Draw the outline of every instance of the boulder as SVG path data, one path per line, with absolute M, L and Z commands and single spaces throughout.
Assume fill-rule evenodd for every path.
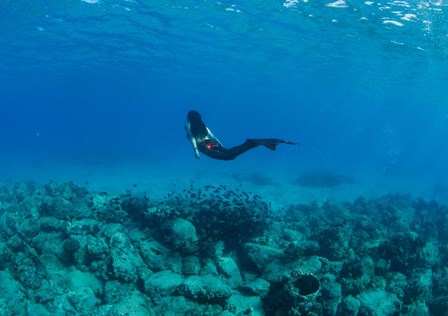
M 269 282 L 261 278 L 259 278 L 255 280 L 255 281 L 243 283 L 238 289 L 242 292 L 251 295 L 259 296 L 263 298 L 268 294 L 270 286 Z
M 360 303 L 359 313 L 363 312 L 361 313 L 368 315 L 382 315 L 386 316 L 391 315 L 395 315 L 399 314 L 401 307 L 401 302 L 395 295 L 378 288 L 360 293 L 357 297 Z
M 157 272 L 148 277 L 144 282 L 144 286 L 145 292 L 151 295 L 155 295 L 154 292 L 156 292 L 162 296 L 167 296 L 172 294 L 183 281 L 183 277 L 180 275 L 169 270 Z
M 165 224 L 163 228 L 165 232 L 166 241 L 173 249 L 182 253 L 189 253 L 193 252 L 196 248 L 196 244 L 198 240 L 196 230 L 193 224 L 185 219 L 177 218 Z
M 249 260 L 257 269 L 261 271 L 271 262 L 275 259 L 281 256 L 283 252 L 281 249 L 265 246 L 253 243 L 245 243 L 244 248 L 246 255 Z
M 213 304 L 219 304 L 223 305 L 227 299 L 232 295 L 231 288 L 222 281 L 219 277 L 209 276 L 190 276 L 179 286 L 178 293 L 184 296 L 189 299 L 202 303 Z
M 234 260 L 230 257 L 223 257 L 218 260 L 217 264 L 219 273 L 223 275 L 227 280 L 227 284 L 232 288 L 234 288 L 242 284 L 243 281 L 241 275 L 240 271 L 237 265 Z

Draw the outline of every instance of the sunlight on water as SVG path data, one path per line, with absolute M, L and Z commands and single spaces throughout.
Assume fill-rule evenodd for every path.
M 343 0 L 329 1 L 325 3 L 311 1 L 287 0 L 282 3 L 286 10 L 307 18 L 310 23 L 308 29 L 312 32 L 314 27 L 319 34 L 323 29 L 332 28 L 333 37 L 326 41 L 327 49 L 331 50 L 331 42 L 338 46 L 343 38 L 352 38 L 351 43 L 357 45 L 358 52 L 365 50 L 365 54 L 369 54 L 373 50 L 377 52 L 377 57 L 389 58 L 394 54 L 404 62 L 409 58 L 409 66 L 413 67 L 415 63 L 415 55 L 421 56 L 423 62 L 432 62 L 445 60 L 448 56 L 448 20 L 447 9 L 448 3 L 443 1 L 381 1 L 349 2 Z M 347 56 L 347 51 L 339 55 Z M 341 52 L 340 47 L 334 54 Z M 352 61 L 357 59 L 353 56 Z
M 347 8 L 348 6 L 344 0 L 337 0 L 334 2 L 326 4 L 327 7 L 340 8 Z
M 384 2 L 365 1 L 363 6 L 358 3 L 348 3 L 344 0 L 335 0 L 337 1 L 327 3 L 323 6 L 331 8 L 341 8 L 349 10 L 351 12 L 355 12 L 354 16 L 359 16 L 358 20 L 382 20 L 384 24 L 392 24 L 398 26 L 404 26 L 404 22 L 400 22 L 399 20 L 407 22 L 419 22 L 424 24 L 431 23 L 431 18 L 439 18 L 438 14 L 443 15 L 443 8 L 448 5 L 441 2 L 426 2 L 410 3 L 406 1 L 388 1 Z M 312 6 L 314 11 L 308 16 L 318 16 L 325 12 L 317 5 L 313 4 L 308 1 L 292 0 L 286 0 L 283 4 L 284 7 L 300 10 L 306 10 L 308 6 Z
M 186 65 L 191 65 L 191 59 L 200 61 L 200 67 L 219 67 L 223 62 L 232 65 L 246 65 L 249 71 L 259 71 L 258 63 L 263 63 L 267 73 L 281 69 L 286 72 L 300 60 L 307 64 L 326 66 L 329 60 L 326 55 L 330 50 L 335 60 L 351 59 L 353 65 L 361 63 L 364 55 L 376 51 L 371 64 L 384 62 L 388 58 L 404 58 L 404 62 L 413 63 L 416 53 L 424 63 L 448 58 L 446 3 L 441 1 L 375 1 L 355 2 L 343 0 L 320 2 L 305 0 L 285 0 L 281 3 L 261 1 L 238 3 L 214 1 L 176 1 L 152 3 L 130 0 L 79 0 L 67 6 L 51 0 L 44 5 L 40 2 L 7 1 L 1 14 L 3 27 L 0 31 L 0 43 L 5 49 L 0 55 L 5 64 L 11 71 L 53 68 L 64 66 L 80 67 L 78 61 L 83 60 L 83 67 L 95 66 L 118 67 L 126 71 L 137 69 L 133 65 L 152 67 L 164 65 L 176 55 L 176 64 L 169 63 L 170 70 L 165 66 L 152 72 L 173 72 Z M 35 62 L 32 67 L 22 68 L 23 62 L 32 55 Z M 297 75 L 301 68 L 297 66 Z

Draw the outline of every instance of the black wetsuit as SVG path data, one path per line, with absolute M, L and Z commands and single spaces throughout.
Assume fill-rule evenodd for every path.
M 225 148 L 221 145 L 214 139 L 206 139 L 202 141 L 197 143 L 198 150 L 205 155 L 211 158 L 221 160 L 232 160 L 249 150 L 254 148 L 260 146 L 260 145 L 272 150 L 276 150 L 277 145 L 282 143 L 293 145 L 297 143 L 274 138 L 266 138 L 264 139 L 248 139 L 242 144 L 238 146 L 233 147 L 229 149 Z

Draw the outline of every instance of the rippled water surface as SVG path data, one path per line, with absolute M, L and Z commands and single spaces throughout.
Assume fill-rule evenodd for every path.
M 242 63 L 255 67 L 261 62 L 271 62 L 267 67 L 289 67 L 302 64 L 304 59 L 325 64 L 337 63 L 346 58 L 351 58 L 349 63 L 387 62 L 399 57 L 416 66 L 426 63 L 439 62 L 447 57 L 447 42 L 446 4 L 442 1 L 387 1 L 383 2 L 361 1 L 253 1 L 246 3 L 223 1 L 105 1 L 85 0 L 78 1 L 3 1 L 1 10 L 2 56 L 6 66 L 25 69 L 27 61 L 35 61 L 32 68 L 47 67 L 66 67 L 70 65 L 74 68 L 104 65 L 110 67 L 112 62 L 122 69 L 136 71 L 132 66 L 143 66 L 163 72 L 167 68 L 159 69 L 169 63 L 172 70 L 190 66 L 194 62 L 203 61 L 201 67 L 212 66 L 219 67 L 221 62 L 234 67 Z

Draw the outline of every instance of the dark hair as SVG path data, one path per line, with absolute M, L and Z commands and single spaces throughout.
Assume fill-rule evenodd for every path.
M 207 135 L 208 134 L 206 126 L 202 119 L 201 115 L 196 111 L 192 110 L 190 111 L 189 111 L 187 116 L 187 120 L 190 124 L 190 130 L 191 132 L 194 137 L 203 137 Z

